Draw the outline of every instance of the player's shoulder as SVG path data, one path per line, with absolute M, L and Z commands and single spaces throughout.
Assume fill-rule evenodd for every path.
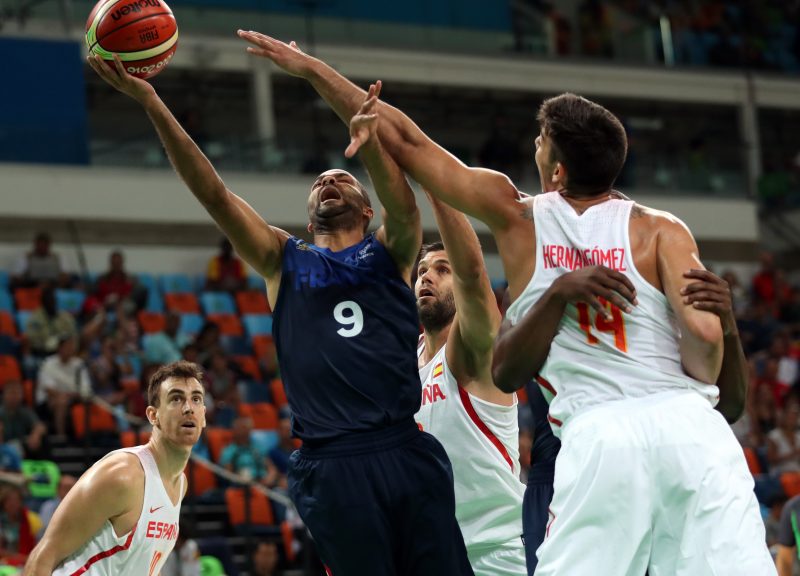
M 658 232 L 679 233 L 689 232 L 688 228 L 682 220 L 673 214 L 664 210 L 660 210 L 634 203 L 631 209 L 631 219 L 639 222 L 650 229 Z
M 132 453 L 124 451 L 117 451 L 107 456 L 96 463 L 89 469 L 81 479 L 91 484 L 93 488 L 100 488 L 114 491 L 118 493 L 125 493 L 139 486 L 144 477 L 144 471 L 138 457 Z

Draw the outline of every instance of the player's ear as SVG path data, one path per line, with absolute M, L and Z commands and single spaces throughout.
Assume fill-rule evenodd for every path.
M 309 222 L 307 226 L 307 231 L 312 234 L 313 234 L 314 231 L 313 224 Z
M 365 206 L 362 210 L 362 214 L 371 222 L 371 221 L 374 216 L 374 212 L 373 208 L 369 206 Z
M 148 420 L 152 426 L 157 427 L 159 426 L 158 416 L 156 407 L 151 406 L 146 407 L 146 415 Z
M 567 171 L 564 165 L 560 162 L 556 162 L 556 164 L 552 176 L 552 182 L 557 183 L 566 184 Z

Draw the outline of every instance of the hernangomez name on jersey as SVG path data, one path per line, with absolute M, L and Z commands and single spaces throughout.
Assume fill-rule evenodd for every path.
M 536 237 L 536 262 L 534 275 L 522 294 L 508 309 L 507 316 L 515 325 L 560 275 L 584 266 L 603 265 L 625 274 L 635 286 L 639 304 L 628 314 L 612 306 L 613 319 L 609 321 L 585 303 L 568 304 L 550 349 L 549 355 L 537 379 L 550 404 L 549 419 L 556 435 L 571 416 L 589 407 L 615 400 L 640 397 L 667 390 L 692 389 L 715 405 L 719 398 L 719 388 L 691 378 L 683 371 L 679 350 L 680 333 L 674 313 L 665 295 L 644 279 L 635 267 L 629 241 L 629 223 L 634 201 L 614 198 L 590 207 L 581 215 L 556 191 L 535 196 L 533 209 Z
M 102 528 L 81 548 L 62 562 L 53 572 L 53 576 L 77 576 L 83 574 L 87 576 L 157 576 L 174 546 L 178 536 L 181 499 L 174 505 L 166 491 L 156 463 L 149 449 L 144 445 L 112 452 L 107 457 L 119 451 L 136 454 L 145 472 L 144 498 L 140 516 L 134 528 L 126 534 L 117 536 L 111 523 L 108 519 Z M 184 480 L 182 476 L 179 494 L 183 496 Z

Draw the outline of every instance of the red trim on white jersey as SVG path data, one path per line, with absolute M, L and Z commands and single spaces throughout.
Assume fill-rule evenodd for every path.
M 550 382 L 542 377 L 537 375 L 535 379 L 539 385 L 555 396 L 557 392 L 553 387 Z
M 134 528 L 129 534 L 124 544 L 122 545 L 118 545 L 108 550 L 99 553 L 89 559 L 82 567 L 71 574 L 71 576 L 79 576 L 87 572 L 92 565 L 99 561 L 112 556 L 119 552 L 127 550 L 131 545 L 136 528 Z
M 503 444 L 480 418 L 472 404 L 467 391 L 459 384 L 458 389 L 461 401 L 469 417 L 478 428 L 499 451 L 512 470 L 514 469 L 513 462 L 508 452 Z
M 560 420 L 548 414 L 547 418 L 550 423 L 554 424 L 559 427 L 563 426 L 563 422 Z

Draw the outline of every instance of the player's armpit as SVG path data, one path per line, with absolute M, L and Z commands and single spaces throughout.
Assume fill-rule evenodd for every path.
M 57 565 L 91 539 L 103 526 L 107 520 L 112 520 L 127 514 L 131 514 L 131 528 L 135 525 L 141 508 L 144 491 L 144 472 L 135 455 L 118 453 L 99 462 L 83 475 L 58 507 L 42 539 L 31 554 L 25 568 L 25 576 L 50 576 Z
M 697 309 L 690 304 L 685 304 L 680 291 L 692 281 L 684 276 L 684 271 L 690 269 L 703 269 L 696 243 L 690 232 L 683 222 L 671 215 L 664 213 L 657 220 L 658 231 L 657 260 L 658 273 L 665 294 L 676 316 L 681 333 L 680 354 L 684 369 L 693 378 L 711 384 L 715 383 L 720 371 L 723 353 L 723 335 L 719 318 L 713 313 Z

